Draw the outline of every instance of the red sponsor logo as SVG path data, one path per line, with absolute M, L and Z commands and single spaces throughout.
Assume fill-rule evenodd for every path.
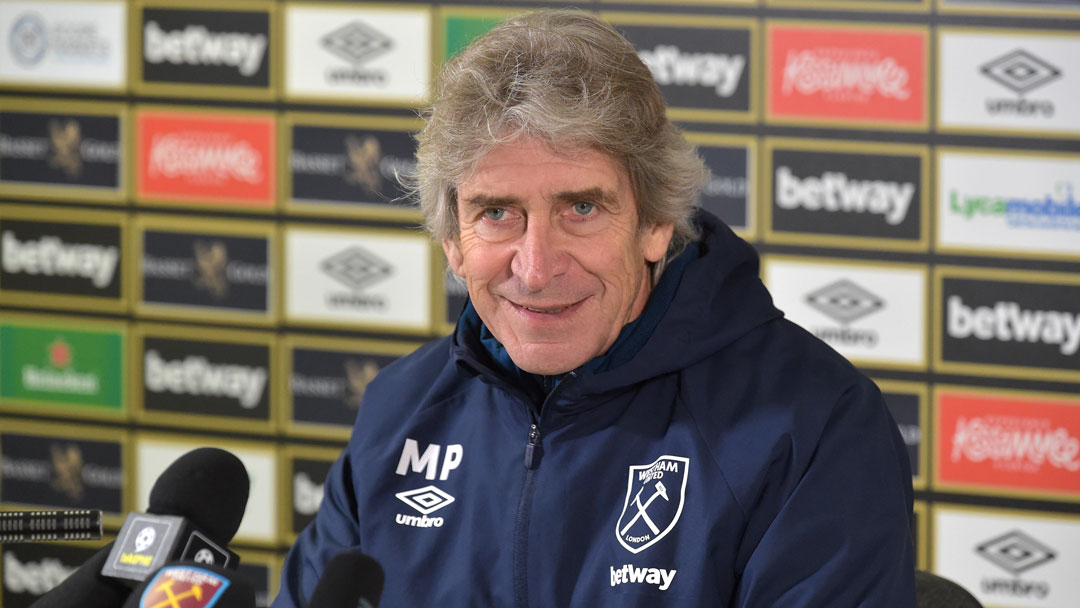
M 213 606 L 230 583 L 227 579 L 210 571 L 195 567 L 181 566 L 165 566 L 146 587 L 139 604 L 139 608 L 207 608 Z
M 818 119 L 845 122 L 881 122 L 910 125 L 923 125 L 927 117 L 925 88 L 926 70 L 926 33 L 917 31 L 834 28 L 810 28 L 803 26 L 771 26 L 768 38 L 768 67 L 769 112 L 772 116 L 802 119 Z
M 270 208 L 274 205 L 275 165 L 275 124 L 272 116 L 211 114 L 164 111 L 141 111 L 136 118 L 137 144 L 137 196 L 151 200 L 183 203 L 187 202 Z
M 991 486 L 1002 489 L 1045 491 L 1080 495 L 1080 400 L 1072 401 L 1033 397 L 1004 396 L 950 391 L 940 393 L 937 405 L 937 461 L 939 483 Z

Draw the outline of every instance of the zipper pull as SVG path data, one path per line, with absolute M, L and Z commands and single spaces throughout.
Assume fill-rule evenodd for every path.
M 538 449 L 539 432 L 536 424 L 532 424 L 530 430 L 525 452 L 525 457 L 524 462 L 526 469 L 533 469 L 538 463 Z

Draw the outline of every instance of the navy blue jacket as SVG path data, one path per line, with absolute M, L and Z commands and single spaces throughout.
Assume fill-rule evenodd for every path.
M 387 572 L 382 606 L 615 607 L 649 606 L 772 607 L 914 607 L 913 550 L 908 526 L 913 499 L 906 449 L 875 385 L 827 346 L 781 316 L 759 278 L 755 251 L 711 215 L 700 215 L 704 237 L 649 336 L 632 357 L 613 366 L 588 366 L 566 375 L 548 394 L 531 390 L 492 358 L 473 324 L 461 321 L 454 335 L 432 342 L 384 369 L 368 388 L 350 442 L 330 471 L 319 513 L 287 555 L 276 608 L 303 607 L 325 564 L 340 551 L 358 549 L 376 558 Z

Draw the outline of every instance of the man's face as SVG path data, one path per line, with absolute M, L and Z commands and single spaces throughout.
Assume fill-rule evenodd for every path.
M 605 154 L 588 148 L 561 155 L 539 140 L 524 138 L 496 147 L 483 158 L 473 176 L 458 187 L 459 240 L 447 239 L 442 243 L 453 272 L 464 278 L 470 298 L 481 319 L 520 368 L 531 373 L 549 375 L 567 372 L 607 351 L 624 325 L 639 316 L 647 300 L 650 288 L 648 263 L 662 259 L 672 235 L 671 223 L 639 230 L 635 200 L 626 170 Z

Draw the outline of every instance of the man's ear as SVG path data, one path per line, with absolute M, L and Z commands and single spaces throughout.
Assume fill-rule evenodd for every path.
M 460 244 L 457 237 L 443 239 L 442 245 L 451 270 L 458 276 L 464 276 L 462 271 L 463 261 L 463 256 L 461 251 Z
M 666 253 L 673 234 L 673 223 L 664 223 L 655 225 L 646 229 L 642 237 L 642 251 L 647 262 L 654 263 L 660 261 Z

